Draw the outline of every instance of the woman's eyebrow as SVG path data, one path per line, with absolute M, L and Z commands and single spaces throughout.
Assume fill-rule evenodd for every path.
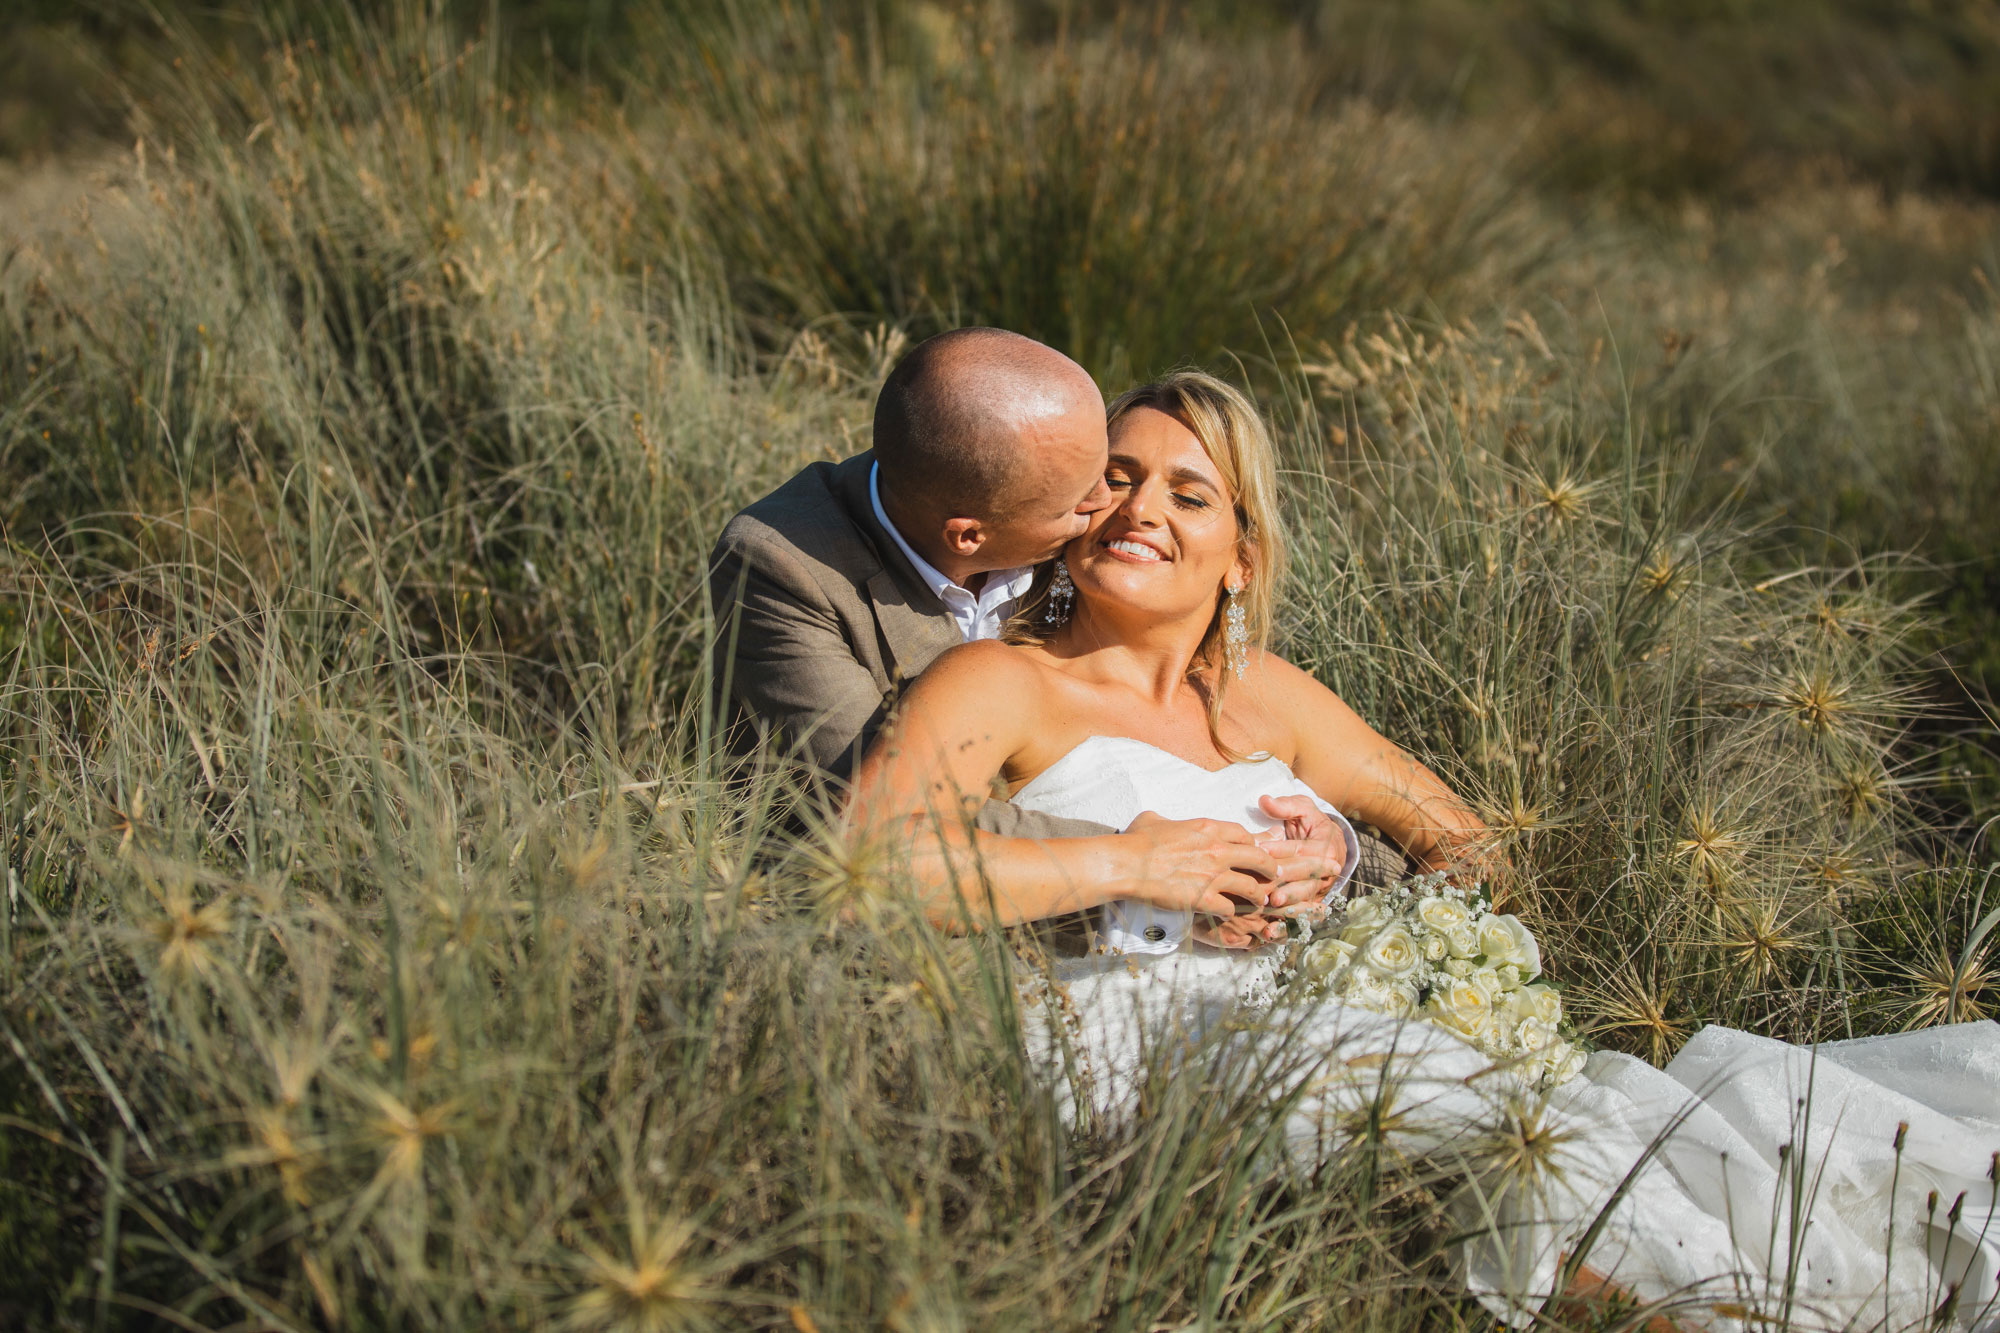
M 1175 468 L 1170 474 L 1171 480 L 1177 484 L 1199 484 L 1209 489 L 1219 491 L 1219 484 L 1206 474 L 1195 469 L 1183 466 Z
M 1219 494 L 1221 490 L 1219 482 L 1205 473 L 1187 466 L 1173 468 L 1168 474 L 1170 482 L 1177 485 L 1198 484 Z M 1107 458 L 1107 470 L 1115 467 L 1142 473 L 1148 470 L 1135 456 L 1112 453 Z

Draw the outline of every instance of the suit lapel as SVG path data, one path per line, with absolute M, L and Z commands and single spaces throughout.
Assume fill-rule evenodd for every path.
M 901 681 L 917 675 L 946 649 L 964 641 L 955 621 L 927 587 L 920 589 L 922 601 L 935 610 L 914 604 L 903 583 L 886 567 L 870 579 L 867 586 L 888 655 L 892 677 Z
M 871 451 L 840 463 L 830 486 L 850 518 L 874 550 L 879 568 L 865 581 L 892 677 L 901 680 L 916 676 L 947 648 L 963 641 L 951 613 L 921 579 L 892 538 L 875 519 L 869 485 L 873 459 Z

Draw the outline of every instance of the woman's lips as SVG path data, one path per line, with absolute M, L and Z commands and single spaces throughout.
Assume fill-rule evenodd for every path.
M 1103 550 L 1121 560 L 1132 563 L 1165 563 L 1168 558 L 1164 553 L 1146 543 L 1130 538 L 1119 538 L 1103 543 Z

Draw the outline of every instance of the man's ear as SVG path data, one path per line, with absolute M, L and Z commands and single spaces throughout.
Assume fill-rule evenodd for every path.
M 975 554 L 986 542 L 990 534 L 984 528 L 980 520 L 970 517 L 954 517 L 947 520 L 942 531 L 946 549 L 955 556 L 962 558 Z

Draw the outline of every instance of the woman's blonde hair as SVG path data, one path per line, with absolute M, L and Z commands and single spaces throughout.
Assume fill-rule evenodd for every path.
M 1232 499 L 1238 530 L 1238 552 L 1251 573 L 1236 598 L 1244 613 L 1248 654 L 1260 653 L 1268 645 L 1278 593 L 1288 559 L 1280 519 L 1275 448 L 1261 416 L 1247 396 L 1221 379 L 1197 370 L 1182 370 L 1124 392 L 1108 408 L 1108 425 L 1113 435 L 1123 417 L 1147 407 L 1174 418 L 1194 435 L 1217 469 Z M 1218 588 L 1215 613 L 1191 663 L 1190 678 L 1209 680 L 1208 729 L 1219 752 L 1234 761 L 1244 758 L 1224 743 L 1219 733 L 1222 704 L 1231 674 L 1226 668 L 1224 613 L 1229 595 Z M 1046 577 L 1010 625 L 1006 636 L 1012 643 L 1045 641 L 1041 615 L 1047 599 Z

